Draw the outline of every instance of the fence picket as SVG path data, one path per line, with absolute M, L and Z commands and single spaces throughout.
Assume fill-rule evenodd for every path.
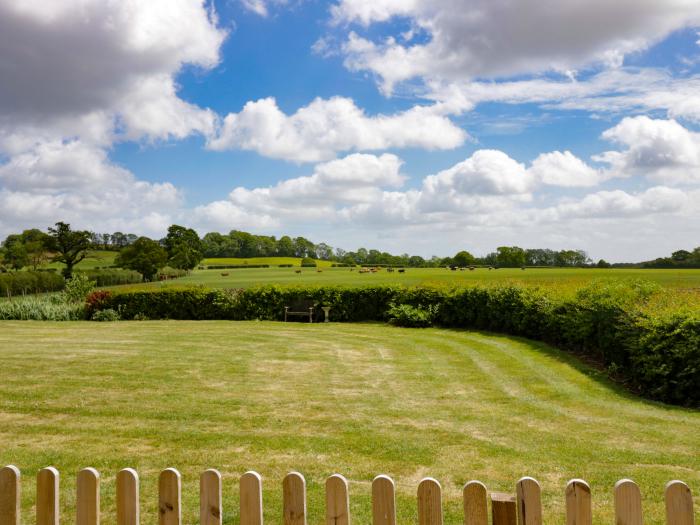
M 19 469 L 13 465 L 9 465 L 0 469 L 0 523 L 10 525 L 20 525 L 20 515 L 21 475 Z
M 373 525 L 396 525 L 395 494 L 395 486 L 393 481 L 390 477 L 383 475 L 379 475 L 372 481 L 372 503 Z
M 179 472 L 173 468 L 167 468 L 160 473 L 159 480 L 159 525 L 181 525 L 181 477 Z
M 463 490 L 463 499 L 464 525 L 488 525 L 487 496 L 487 490 L 485 485 L 479 481 L 474 480 L 465 484 Z
M 291 472 L 285 476 L 283 483 L 283 503 L 284 525 L 306 525 L 306 486 L 304 476 L 297 472 Z
M 262 478 L 257 472 L 249 471 L 242 475 L 240 479 L 240 525 L 263 525 L 262 495 Z
M 628 479 L 618 480 L 614 487 L 614 498 L 616 525 L 643 525 L 641 502 L 641 494 L 637 485 L 632 481 Z
M 200 525 L 222 525 L 222 491 L 221 474 L 216 469 L 208 469 L 201 474 L 200 479 Z
M 523 477 L 518 482 L 516 486 L 518 525 L 542 525 L 541 492 L 539 483 L 534 479 L 530 477 Z
M 566 525 L 592 525 L 591 491 L 589 485 L 584 480 L 578 479 L 573 479 L 568 482 L 565 491 L 566 521 Z
M 441 487 L 438 481 L 432 478 L 423 478 L 419 484 L 417 492 L 418 521 L 419 525 L 442 525 L 443 519 L 441 493 Z
M 516 525 L 517 523 L 516 497 L 510 494 L 504 493 L 495 493 L 495 492 L 490 495 L 491 499 L 492 519 L 492 525 Z
M 36 519 L 37 525 L 59 525 L 59 472 L 53 467 L 46 467 L 39 471 L 37 477 Z
M 692 494 L 688 486 L 683 481 L 674 480 L 667 483 L 665 489 L 665 500 L 667 525 L 694 525 L 694 518 Z
M 349 496 L 348 484 L 346 479 L 340 474 L 334 474 L 327 478 L 325 485 L 326 493 L 326 525 L 350 525 Z
M 117 518 L 117 525 L 139 525 L 140 517 L 139 488 L 139 478 L 137 472 L 131 468 L 126 468 L 119 471 L 117 475 L 116 482 Z
M 77 501 L 76 525 L 99 525 L 100 519 L 100 474 L 93 468 L 88 467 L 79 471 L 77 478 Z

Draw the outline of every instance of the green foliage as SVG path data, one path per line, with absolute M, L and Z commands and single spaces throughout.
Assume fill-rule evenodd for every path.
M 316 262 L 314 258 L 308 257 L 304 257 L 301 261 L 301 266 L 304 267 L 314 267 L 316 266 Z
M 466 267 L 475 264 L 476 258 L 472 254 L 464 250 L 457 253 L 452 259 L 454 264 L 460 267 Z
M 400 304 L 398 305 L 391 305 L 388 312 L 389 322 L 397 326 L 420 328 L 431 327 L 438 311 L 438 305 L 430 305 L 426 308 L 419 306 L 414 306 L 407 304 Z
M 478 329 L 517 335 L 548 342 L 568 350 L 589 356 L 607 367 L 617 370 L 616 377 L 621 377 L 629 387 L 651 398 L 684 405 L 700 406 L 700 315 L 693 309 L 682 310 L 670 308 L 656 311 L 650 307 L 668 292 L 654 283 L 642 282 L 604 281 L 591 283 L 574 294 L 557 294 L 553 291 L 519 285 L 479 286 L 456 288 L 381 286 L 353 287 L 294 287 L 266 286 L 241 290 L 213 290 L 193 288 L 116 293 L 102 302 L 99 309 L 110 308 L 122 313 L 122 318 L 129 319 L 142 315 L 155 319 L 181 319 L 282 320 L 285 306 L 304 300 L 311 300 L 318 306 L 330 306 L 332 320 L 343 322 L 399 320 L 395 323 L 430 323 L 445 327 Z
M 112 322 L 120 320 L 120 316 L 118 312 L 112 309 L 106 309 L 97 311 L 93 314 L 91 318 L 93 321 L 104 322 Z
M 68 303 L 54 297 L 45 297 L 27 296 L 4 301 L 0 301 L 0 320 L 34 320 L 57 321 L 71 321 L 84 319 L 85 311 L 84 305 L 79 303 Z
M 42 271 L 20 271 L 0 274 L 0 296 L 4 297 L 8 297 L 38 293 L 51 292 L 62 290 L 65 284 L 64 278 L 60 275 L 54 272 Z
M 55 253 L 52 260 L 66 265 L 62 271 L 65 278 L 69 279 L 72 274 L 73 267 L 85 258 L 91 245 L 91 234 L 86 231 L 75 231 L 71 229 L 69 224 L 62 222 L 57 222 L 54 227 L 48 227 L 49 234 L 46 238 L 45 243 L 46 248 Z
M 79 272 L 86 275 L 91 280 L 95 282 L 98 287 L 118 285 L 139 283 L 142 282 L 143 278 L 142 274 L 134 270 L 130 270 L 115 268 L 108 268 L 110 269 L 82 270 Z
M 168 263 L 171 267 L 180 269 L 189 270 L 194 269 L 203 257 L 203 252 L 204 246 L 197 233 L 192 229 L 177 225 L 173 225 L 169 227 L 167 235 L 164 242 L 168 257 Z
M 95 281 L 91 281 L 87 275 L 83 273 L 76 273 L 70 279 L 66 281 L 62 294 L 66 302 L 73 303 L 83 303 L 88 295 L 95 287 Z
M 149 281 L 153 279 L 159 269 L 165 266 L 168 256 L 166 250 L 157 242 L 145 237 L 140 237 L 132 244 L 122 249 L 115 260 L 115 264 L 120 267 L 137 271 L 143 275 L 143 279 Z

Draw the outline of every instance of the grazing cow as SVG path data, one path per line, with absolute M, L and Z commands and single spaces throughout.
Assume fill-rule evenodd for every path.
M 302 272 L 302 270 L 300 269 L 296 270 L 295 271 L 296 274 L 301 274 Z

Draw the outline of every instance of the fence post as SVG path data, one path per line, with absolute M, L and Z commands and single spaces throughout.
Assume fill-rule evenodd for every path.
M 326 525 L 350 525 L 349 497 L 348 484 L 346 479 L 341 474 L 334 474 L 327 478 L 325 485 L 326 493 Z
M 240 479 L 240 508 L 240 525 L 263 525 L 262 495 L 262 478 L 257 472 L 249 471 L 242 475 Z
M 438 481 L 432 478 L 424 478 L 419 484 L 417 492 L 418 521 L 419 525 L 442 525 L 443 521 L 441 494 L 441 487 Z
M 632 481 L 628 479 L 622 479 L 615 484 L 614 489 L 615 516 L 617 525 L 643 525 L 641 502 L 641 494 L 637 485 Z
M 306 525 L 306 487 L 303 475 L 297 472 L 290 472 L 283 480 L 283 512 L 285 525 Z
M 584 480 L 578 479 L 573 479 L 568 482 L 565 492 L 566 520 L 566 525 L 592 525 L 591 491 L 589 485 Z
M 494 525 L 517 525 L 516 497 L 510 494 L 504 493 L 499 493 L 491 492 L 492 523 Z
M 21 477 L 19 469 L 12 464 L 0 469 L 0 522 L 9 525 L 20 525 Z
M 518 525 L 542 525 L 541 492 L 539 484 L 536 480 L 530 477 L 523 477 L 518 482 L 516 486 Z
M 47 467 L 42 469 L 38 472 L 37 479 L 36 516 L 37 525 L 59 525 L 59 472 L 53 467 Z
M 159 475 L 159 525 L 181 525 L 181 477 L 179 472 L 173 468 L 167 468 Z
M 464 525 L 488 525 L 487 498 L 487 490 L 485 485 L 479 481 L 474 480 L 466 483 L 463 488 L 463 499 Z
M 216 469 L 208 469 L 201 474 L 200 479 L 200 525 L 222 525 L 222 497 L 221 474 Z
M 100 474 L 93 468 L 88 467 L 79 471 L 77 478 L 77 498 L 76 525 L 99 525 L 100 521 Z
M 117 518 L 117 525 L 139 525 L 140 517 L 139 488 L 139 478 L 137 472 L 131 468 L 126 468 L 119 471 L 117 475 L 116 482 Z
M 393 480 L 389 477 L 384 475 L 379 475 L 372 481 L 372 501 L 373 525 L 396 525 L 395 496 L 395 488 Z
M 688 486 L 682 481 L 674 480 L 666 483 L 665 492 L 666 520 L 668 525 L 694 525 L 694 520 L 693 503 L 692 494 Z

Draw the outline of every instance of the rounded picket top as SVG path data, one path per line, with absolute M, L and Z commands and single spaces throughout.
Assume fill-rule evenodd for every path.
M 639 488 L 635 482 L 629 479 L 621 479 L 615 484 L 614 489 L 615 518 L 617 525 L 643 525 L 641 501 L 641 494 Z
M 418 521 L 419 525 L 442 525 L 443 520 L 441 495 L 442 491 L 440 483 L 435 478 L 426 477 L 421 480 L 418 486 L 417 492 L 418 504 Z
M 139 525 L 140 520 L 139 487 L 139 477 L 137 471 L 132 468 L 124 468 L 117 473 L 116 482 L 117 516 L 117 525 Z
M 222 521 L 222 477 L 219 471 L 215 469 L 206 469 L 200 476 L 200 525 L 221 525 Z
M 240 525 L 262 525 L 263 521 L 262 486 L 262 478 L 260 474 L 254 471 L 248 471 L 242 475 L 239 482 L 240 500 Z
M 519 525 L 541 525 L 542 521 L 541 496 L 541 489 L 539 484 L 534 478 L 526 476 L 517 481 L 516 487 L 518 522 Z
M 50 466 L 40 469 L 37 475 L 36 521 L 37 525 L 57 525 L 59 522 L 59 471 L 55 468 Z
M 77 494 L 76 525 L 98 525 L 100 520 L 100 475 L 98 471 L 90 466 L 79 471 L 77 477 Z
M 464 525 L 488 525 L 487 496 L 488 492 L 485 484 L 477 480 L 471 480 L 464 485 L 463 490 L 463 501 Z
M 395 525 L 396 521 L 395 498 L 395 485 L 393 480 L 389 477 L 385 475 L 377 475 L 372 482 L 372 501 L 373 525 Z
M 691 491 L 687 484 L 678 480 L 672 480 L 667 483 L 664 490 L 667 523 L 677 525 L 694 525 L 694 521 L 693 500 Z
M 306 525 L 306 485 L 304 476 L 300 472 L 292 471 L 285 476 L 283 480 L 283 512 L 285 525 Z
M 566 484 L 565 495 L 566 519 L 566 525 L 592 525 L 592 512 L 591 491 L 590 487 L 586 481 L 581 479 L 572 479 Z
M 19 469 L 13 465 L 8 465 L 0 469 L 0 514 L 3 518 L 3 523 L 10 525 L 20 525 L 21 481 L 21 474 Z
M 160 473 L 159 480 L 159 521 L 160 525 L 180 525 L 181 521 L 181 474 L 174 468 L 167 468 Z
M 326 495 L 326 521 L 327 525 L 350 525 L 349 494 L 348 482 L 344 476 L 336 473 L 328 477 L 325 483 Z

